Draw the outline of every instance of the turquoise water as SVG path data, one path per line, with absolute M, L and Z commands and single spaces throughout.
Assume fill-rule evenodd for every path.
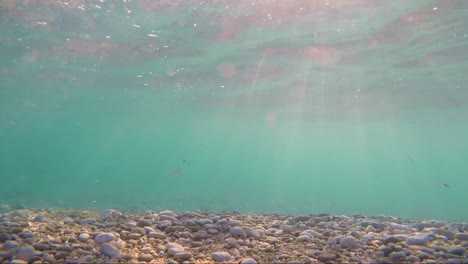
M 200 210 L 235 210 L 247 212 L 362 214 L 382 214 L 406 217 L 466 220 L 468 215 L 466 208 L 468 177 L 468 64 L 468 4 L 463 1 L 393 1 L 387 3 L 372 1 L 213 1 L 209 4 L 193 1 L 97 1 L 43 2 L 2 0 L 0 4 L 0 171 L 1 182 L 0 202 L 33 207 Z

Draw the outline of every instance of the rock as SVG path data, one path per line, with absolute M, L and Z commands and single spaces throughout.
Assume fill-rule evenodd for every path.
M 157 225 L 158 227 L 159 228 L 163 230 L 166 228 L 171 226 L 172 224 L 173 223 L 169 220 L 165 220 L 163 221 L 158 221 Z
M 120 252 L 116 247 L 109 243 L 102 243 L 100 249 L 101 253 L 107 256 L 112 258 L 121 256 L 120 255 Z
M 164 215 L 173 216 L 171 217 L 176 217 L 177 215 L 177 214 L 171 211 L 167 210 L 163 211 L 162 210 L 159 214 L 160 216 Z
M 342 248 L 353 248 L 358 247 L 361 245 L 361 241 L 357 240 L 355 237 L 351 236 L 346 236 L 341 238 L 339 243 Z
M 174 254 L 173 258 L 176 260 L 182 261 L 186 260 L 190 260 L 193 257 L 191 253 L 189 252 L 181 252 Z
M 464 241 L 468 241 L 468 233 L 457 233 L 455 236 L 456 239 Z
M 382 242 L 386 245 L 390 243 L 396 243 L 400 241 L 401 240 L 394 236 L 386 236 L 388 237 L 384 237 L 382 240 Z
M 392 252 L 389 256 L 391 260 L 397 262 L 395 261 L 400 261 L 404 259 L 405 257 L 406 259 L 406 254 L 403 252 Z
M 324 262 L 335 260 L 337 257 L 337 255 L 333 253 L 320 253 L 317 258 L 318 258 L 319 261 Z
M 155 232 L 155 231 L 152 227 L 146 226 L 142 228 L 146 231 L 147 235 L 148 234 L 151 232 Z
M 227 252 L 215 252 L 211 254 L 211 255 L 214 260 L 218 262 L 229 261 L 231 259 L 231 255 Z
M 170 242 L 171 243 L 167 243 L 166 246 L 168 250 L 168 254 L 169 256 L 173 256 L 178 253 L 184 252 L 185 251 L 184 247 L 179 244 Z
M 393 245 L 389 246 L 383 247 L 380 249 L 384 254 L 384 256 L 387 256 L 395 250 L 395 246 Z
M 419 263 L 420 261 L 419 257 L 415 256 L 408 256 L 406 259 L 406 261 L 412 263 L 410 262 L 414 262 Z
M 32 259 L 33 259 L 35 255 L 35 251 L 33 247 L 31 246 L 23 246 L 18 250 L 16 254 L 16 258 L 28 262 Z
M 177 218 L 174 217 L 169 215 L 161 215 L 159 220 L 162 221 L 170 221 L 174 224 L 178 223 L 179 222 Z
M 78 236 L 78 240 L 81 242 L 85 242 L 89 239 L 90 235 L 87 233 L 82 233 Z
M 294 231 L 296 229 L 292 226 L 288 225 L 284 225 L 279 228 L 285 233 L 290 233 Z
M 247 259 L 243 259 L 240 263 L 241 264 L 257 264 L 257 260 L 256 262 L 255 259 L 251 258 L 245 258 Z
M 365 229 L 365 230 L 367 233 L 371 232 L 375 232 L 378 230 L 376 228 L 371 225 L 368 225 Z
M 450 255 L 451 254 L 462 256 L 464 254 L 465 250 L 465 248 L 463 247 L 453 247 L 455 248 L 451 248 L 449 251 Z
M 8 250 L 10 249 L 17 248 L 19 247 L 19 243 L 17 241 L 11 240 L 7 240 L 9 241 L 5 241 L 4 246 L 3 244 L 4 249 Z
M 142 261 L 149 262 L 153 260 L 153 256 L 152 255 L 147 253 L 142 253 L 144 254 L 140 254 L 138 257 L 138 260 Z
M 143 227 L 147 227 L 152 225 L 152 221 L 149 219 L 138 219 L 137 224 L 138 226 Z
M 43 223 L 47 222 L 45 218 L 42 214 L 39 214 L 35 216 L 33 220 L 33 222 L 36 222 Z
M 430 238 L 431 237 L 427 234 L 418 234 L 420 235 L 412 236 L 411 236 L 406 239 L 406 243 L 409 245 L 425 245 L 429 242 Z
M 128 239 L 132 239 L 136 240 L 140 238 L 142 236 L 138 233 L 132 233 L 128 235 L 127 238 Z
M 246 232 L 243 229 L 243 228 L 236 226 L 232 227 L 230 227 L 229 231 L 231 235 L 235 238 L 246 238 L 247 236 Z
M 259 231 L 253 228 L 249 227 L 245 227 L 244 230 L 247 235 L 247 237 L 251 237 L 257 239 L 258 239 L 262 236 L 261 235 Z
M 23 260 L 18 259 L 14 259 L 16 260 L 12 260 L 12 261 L 8 263 L 13 264 L 28 264 L 28 262 Z
M 148 237 L 151 237 L 161 239 L 165 239 L 166 237 L 167 236 L 163 233 L 159 232 L 150 232 L 148 235 Z
M 310 240 L 311 239 L 310 236 L 306 235 L 301 235 L 296 238 L 296 242 L 306 242 Z
M 37 250 L 42 251 L 49 250 L 49 248 L 50 248 L 48 244 L 44 243 L 38 243 L 40 242 L 32 244 L 33 247 Z
M 106 243 L 115 240 L 115 235 L 111 233 L 100 233 L 102 234 L 98 234 L 95 238 L 95 241 L 98 243 Z

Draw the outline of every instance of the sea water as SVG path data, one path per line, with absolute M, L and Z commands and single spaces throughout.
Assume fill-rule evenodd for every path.
M 56 1 L 4 1 L 0 2 L 0 199 L 3 204 L 20 207 L 143 210 L 150 209 L 232 211 L 259 213 L 284 213 L 381 214 L 405 217 L 467 220 L 466 208 L 468 175 L 468 82 L 466 78 L 468 49 L 468 5 L 463 1 L 254 1 Z

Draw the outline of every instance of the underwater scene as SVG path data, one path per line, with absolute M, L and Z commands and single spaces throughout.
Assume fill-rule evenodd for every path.
M 425 263 L 468 263 L 468 1 L 462 0 L 207 0 L 0 0 L 0 263 Z

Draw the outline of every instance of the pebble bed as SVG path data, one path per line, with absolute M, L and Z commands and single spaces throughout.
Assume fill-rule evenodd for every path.
M 296 216 L 275 214 L 271 215 L 245 214 L 234 212 L 217 213 L 205 212 L 193 212 L 175 213 L 171 211 L 154 212 L 148 211 L 137 214 L 120 212 L 116 210 L 94 211 L 84 211 L 51 209 L 47 210 L 32 210 L 22 209 L 0 213 L 0 263 L 239 263 L 244 264 L 267 263 L 444 263 L 452 264 L 468 263 L 468 223 L 459 223 L 430 220 L 407 220 L 389 216 L 331 215 L 325 214 Z

